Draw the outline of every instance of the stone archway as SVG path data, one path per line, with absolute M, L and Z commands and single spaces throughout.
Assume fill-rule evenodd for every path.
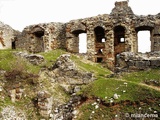
M 37 26 L 33 28 L 31 34 L 32 32 L 32 38 L 31 36 L 32 41 L 31 39 L 32 45 L 30 46 L 33 46 L 33 50 L 30 51 L 39 52 L 43 52 L 45 48 L 44 49 L 44 45 L 45 47 L 43 37 L 45 32 L 46 31 L 42 28 L 38 26 Z
M 114 54 L 116 55 L 120 53 L 125 51 L 125 28 L 122 26 L 116 26 L 114 29 Z
M 103 62 L 104 60 L 105 54 L 104 56 L 105 42 L 106 42 L 105 31 L 103 27 L 99 26 L 98 26 L 94 29 L 95 37 L 95 47 L 96 57 L 95 58 L 96 62 Z
M 100 43 L 105 42 L 106 38 L 105 37 L 105 30 L 101 27 L 99 26 L 94 29 L 96 40 L 95 38 L 96 43 Z

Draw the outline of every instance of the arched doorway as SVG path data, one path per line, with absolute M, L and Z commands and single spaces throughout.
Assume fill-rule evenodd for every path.
M 44 49 L 45 44 L 44 46 L 44 44 L 43 37 L 45 33 L 45 30 L 39 26 L 37 26 L 33 28 L 31 32 L 32 32 L 31 40 L 32 44 L 32 46 L 34 46 L 33 50 L 34 49 L 32 52 L 44 52 L 45 47 Z

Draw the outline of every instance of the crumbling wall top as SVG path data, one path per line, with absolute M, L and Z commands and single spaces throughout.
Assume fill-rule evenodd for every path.
M 121 1 L 119 2 L 115 2 L 115 6 L 118 7 L 128 7 L 128 2 L 126 1 Z
M 115 2 L 115 6 L 112 10 L 111 14 L 109 14 L 114 16 L 119 15 L 124 15 L 122 16 L 129 15 L 134 15 L 133 11 L 132 10 L 128 5 L 128 2 L 126 1 L 122 1 L 120 2 Z

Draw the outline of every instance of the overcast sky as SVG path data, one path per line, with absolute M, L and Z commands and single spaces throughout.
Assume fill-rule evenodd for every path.
M 115 1 L 121 1 L 119 0 L 0 0 L 0 21 L 5 22 L 3 23 L 8 24 L 15 29 L 18 30 L 22 31 L 24 27 L 28 26 L 28 25 L 41 23 L 48 22 L 68 22 L 69 20 L 82 18 L 96 16 L 99 14 L 110 14 L 111 11 L 114 6 Z M 129 0 L 129 5 L 132 9 L 135 14 L 139 15 L 156 14 L 160 12 L 160 6 L 158 0 Z

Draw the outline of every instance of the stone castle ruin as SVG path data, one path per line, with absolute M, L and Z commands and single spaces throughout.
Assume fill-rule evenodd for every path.
M 109 68 L 113 68 L 116 64 L 117 55 L 123 52 L 129 52 L 138 53 L 138 35 L 137 35 L 139 31 L 148 30 L 150 31 L 151 52 L 160 51 L 160 13 L 156 15 L 150 15 L 146 16 L 140 15 L 135 15 L 132 10 L 128 5 L 128 1 L 123 1 L 119 2 L 116 2 L 115 5 L 110 14 L 105 14 L 86 18 L 82 19 L 72 20 L 66 23 L 59 23 L 51 22 L 53 23 L 40 24 L 28 26 L 20 33 L 14 34 L 12 38 L 7 39 L 0 33 L 0 49 L 7 45 L 11 48 L 20 48 L 34 53 L 48 51 L 61 48 L 73 53 L 79 53 L 79 35 L 82 33 L 86 33 L 87 39 L 87 50 L 86 55 L 89 60 L 96 62 L 102 62 L 106 63 Z

